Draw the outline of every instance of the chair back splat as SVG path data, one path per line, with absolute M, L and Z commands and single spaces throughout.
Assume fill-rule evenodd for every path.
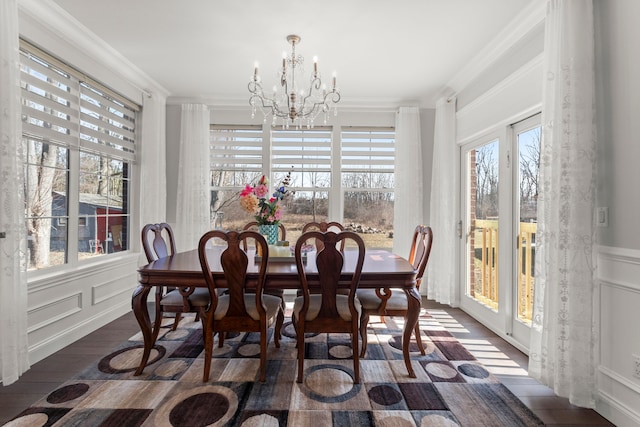
M 264 237 L 255 231 L 242 231 L 244 232 L 212 230 L 204 234 L 199 241 L 198 250 L 201 266 L 211 299 L 211 305 L 206 309 L 204 325 L 205 359 L 203 381 L 208 381 L 213 353 L 213 336 L 217 331 L 219 347 L 223 347 L 225 332 L 260 332 L 260 381 L 264 382 L 266 378 L 267 328 L 275 323 L 274 343 L 279 348 L 279 339 L 284 317 L 280 298 L 264 294 L 268 260 L 268 246 Z M 226 246 L 220 257 L 220 262 L 223 272 L 222 278 L 213 274 L 206 250 L 214 239 L 220 239 Z M 254 240 L 256 246 L 261 248 L 263 256 L 258 267 L 257 279 L 250 280 L 248 269 L 250 263 L 247 252 L 241 246 L 248 240 Z M 219 291 L 226 288 L 228 292 L 222 295 Z
M 273 295 L 281 298 L 281 302 L 283 313 L 286 309 L 286 305 L 284 299 L 284 290 L 280 289 L 269 289 L 265 291 L 266 294 Z M 243 226 L 243 231 L 258 231 L 258 225 L 257 221 L 252 221 Z M 278 224 L 279 232 L 279 240 L 283 241 L 286 240 L 286 228 L 282 223 Z M 243 247 L 246 252 L 248 248 L 247 240 L 243 240 Z M 256 254 L 257 252 L 257 246 L 256 248 Z
M 301 285 L 301 295 L 295 299 L 292 319 L 297 335 L 298 359 L 298 383 L 303 381 L 305 336 L 305 332 L 326 333 L 349 333 L 351 337 L 354 365 L 353 383 L 360 383 L 359 368 L 358 334 L 361 309 L 356 294 L 360 279 L 365 255 L 365 247 L 362 238 L 354 232 L 344 231 L 339 233 L 315 231 L 309 231 L 302 234 L 295 245 L 295 258 Z M 302 257 L 302 247 L 308 239 L 314 239 L 322 243 L 322 249 L 317 252 L 315 258 L 317 273 L 313 280 L 318 283 L 311 283 Z M 357 246 L 356 259 L 345 267 L 345 253 L 337 248 L 346 240 L 352 240 Z M 348 294 L 340 293 L 348 282 Z M 310 293 L 311 286 L 322 292 Z M 345 275 L 344 269 L 350 273 Z
M 342 224 L 338 222 L 333 221 L 331 222 L 310 222 L 305 224 L 302 229 L 302 233 L 309 231 L 314 231 L 314 230 L 323 232 L 332 231 L 336 233 L 346 230 Z M 315 245 L 319 252 L 322 248 L 322 242 L 316 239 Z M 345 240 L 340 241 L 340 250 L 343 251 L 345 246 Z

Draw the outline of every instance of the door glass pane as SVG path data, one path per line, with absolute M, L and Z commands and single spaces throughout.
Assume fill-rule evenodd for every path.
M 482 146 L 469 151 L 467 163 L 469 180 L 468 185 L 468 216 L 467 221 L 470 231 L 468 240 L 469 260 L 467 276 L 467 292 L 469 296 L 495 310 L 498 309 L 498 206 L 499 143 L 497 139 Z
M 517 268 L 517 318 L 530 325 L 533 305 L 534 281 L 535 242 L 537 225 L 537 207 L 539 176 L 540 154 L 541 128 L 537 127 L 518 134 L 519 168 L 519 214 Z

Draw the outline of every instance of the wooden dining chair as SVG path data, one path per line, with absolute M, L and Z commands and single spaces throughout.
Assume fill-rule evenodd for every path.
M 284 290 L 280 289 L 268 289 L 263 292 L 269 295 L 273 295 L 281 298 L 281 302 L 283 313 L 286 309 L 286 304 L 284 298 Z M 251 221 L 243 226 L 243 231 L 251 230 L 256 231 L 258 230 L 258 221 Z M 281 223 L 278 224 L 279 234 L 279 240 L 282 241 L 286 240 L 286 227 Z M 246 252 L 248 249 L 248 245 L 246 239 L 243 243 L 243 247 Z
M 173 313 L 175 317 L 171 330 L 175 331 L 183 313 L 196 313 L 196 322 L 202 311 L 210 302 L 208 289 L 189 286 L 174 287 L 166 286 L 157 286 L 155 297 L 155 315 L 153 333 L 153 343 L 157 338 L 164 313 Z M 143 227 L 141 234 L 143 248 L 148 262 L 176 254 L 176 248 L 173 230 L 169 224 L 165 223 L 148 224 Z
M 292 321 L 297 334 L 298 364 L 298 371 L 297 382 L 302 382 L 304 367 L 305 341 L 305 333 L 309 332 L 322 333 L 351 333 L 354 369 L 354 383 L 360 383 L 358 342 L 359 324 L 361 308 L 356 293 L 359 283 L 365 256 L 365 246 L 361 237 L 354 232 L 344 231 L 339 233 L 329 232 L 310 231 L 302 234 L 295 247 L 295 258 L 302 290 L 302 295 L 296 298 L 294 302 Z M 302 257 L 302 246 L 307 239 L 317 239 L 323 243 L 323 249 L 317 252 L 315 260 L 321 293 L 311 293 L 309 287 L 309 281 L 305 264 Z M 349 294 L 345 295 L 338 292 L 345 260 L 344 253 L 338 250 L 339 243 L 347 239 L 353 241 L 357 246 L 357 259 L 350 279 Z
M 205 314 L 204 324 L 205 358 L 203 382 L 208 382 L 213 352 L 213 334 L 218 332 L 219 347 L 223 346 L 225 332 L 260 332 L 260 381 L 264 382 L 266 378 L 267 329 L 275 323 L 274 342 L 276 347 L 280 347 L 279 340 L 284 317 L 280 298 L 263 293 L 267 273 L 268 257 L 268 246 L 264 237 L 255 231 L 245 231 L 244 232 L 213 230 L 204 234 L 199 241 L 198 250 L 201 267 L 206 281 L 211 299 L 211 303 Z M 247 272 L 249 261 L 247 253 L 240 245 L 248 239 L 253 239 L 262 250 L 263 255 L 260 262 L 257 281 L 251 294 L 248 288 L 249 282 Z M 224 276 L 224 283 L 220 283 L 214 278 L 207 256 L 207 247 L 212 239 L 219 239 L 227 243 L 220 257 L 220 261 Z M 220 288 L 226 288 L 228 292 L 219 296 L 218 292 Z
M 302 232 L 303 233 L 314 230 L 323 232 L 332 231 L 337 233 L 345 230 L 345 228 L 342 224 L 338 222 L 333 221 L 331 222 L 309 222 L 303 225 Z M 315 241 L 316 251 L 320 251 L 322 248 L 322 242 L 317 240 Z M 343 239 L 340 243 L 340 250 L 343 251 L 345 246 L 345 242 Z
M 406 316 L 408 308 L 407 294 L 401 289 L 392 289 L 381 284 L 381 288 L 373 289 L 358 289 L 357 295 L 362 307 L 360 326 L 360 332 L 363 342 L 360 356 L 364 358 L 367 350 L 367 328 L 370 316 L 375 315 L 381 316 L 381 319 L 384 323 L 384 316 Z M 429 257 L 433 241 L 433 233 L 430 226 L 418 225 L 414 231 L 409 257 L 409 261 L 416 271 L 416 285 L 418 292 Z M 413 331 L 421 354 L 425 354 L 418 321 Z

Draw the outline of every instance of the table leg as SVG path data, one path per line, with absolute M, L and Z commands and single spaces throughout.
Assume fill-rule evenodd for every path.
M 404 327 L 402 343 L 403 353 L 405 364 L 410 378 L 417 378 L 411 364 L 409 348 L 412 334 L 418 321 L 421 305 L 421 296 L 415 287 L 409 290 L 404 290 L 407 296 L 408 308 Z
M 147 363 L 154 344 L 151 324 L 147 304 L 147 298 L 151 288 L 148 286 L 139 285 L 134 291 L 132 297 L 132 308 L 141 330 L 144 342 L 144 348 L 142 358 L 139 366 L 133 375 L 135 376 L 141 375 Z

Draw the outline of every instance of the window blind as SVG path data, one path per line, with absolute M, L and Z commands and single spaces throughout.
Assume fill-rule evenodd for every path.
M 395 132 L 393 128 L 379 128 L 375 129 L 369 128 L 343 128 L 341 135 L 341 168 L 342 172 L 360 172 L 364 171 L 383 172 L 394 172 L 395 152 Z
M 307 130 L 272 130 L 271 136 L 272 140 L 272 172 L 277 173 L 285 173 L 293 168 L 295 174 L 300 177 L 300 181 L 296 183 L 296 187 L 303 188 L 314 187 L 314 174 L 329 175 L 331 165 L 332 145 L 332 132 L 330 128 L 316 128 Z
M 243 186 L 250 181 L 250 177 L 261 174 L 263 169 L 263 146 L 262 129 L 258 126 L 212 126 L 210 134 L 210 152 L 211 168 L 221 178 L 212 185 L 223 187 L 236 187 Z
M 21 43 L 21 76 L 23 133 L 28 136 L 61 143 L 125 160 L 135 161 L 135 117 L 139 107 L 126 100 L 77 71 L 22 40 Z

